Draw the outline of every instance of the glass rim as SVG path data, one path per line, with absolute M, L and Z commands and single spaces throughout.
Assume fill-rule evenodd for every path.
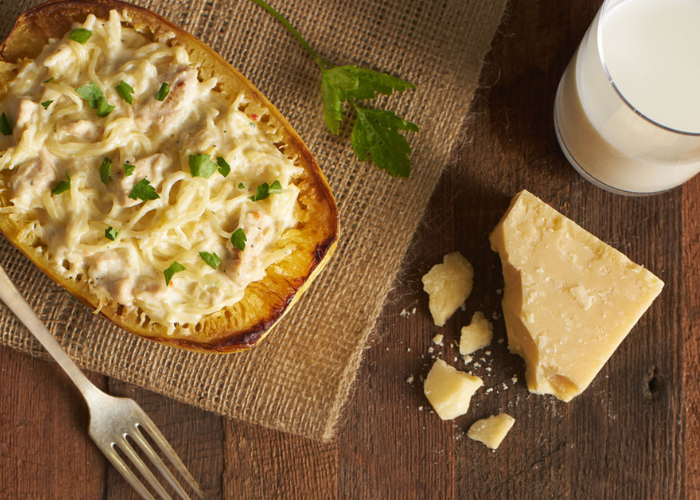
M 602 37 L 603 29 L 603 19 L 607 12 L 611 8 L 610 4 L 616 1 L 620 3 L 623 1 L 633 1 L 631 0 L 605 0 L 600 11 L 596 35 L 598 50 L 598 55 L 605 75 L 609 83 L 626 106 L 636 114 L 648 122 L 655 126 L 672 133 L 687 136 L 700 137 L 700 132 L 691 132 L 678 129 L 664 125 L 644 114 L 629 101 L 620 90 L 612 77 L 608 68 L 604 54 Z

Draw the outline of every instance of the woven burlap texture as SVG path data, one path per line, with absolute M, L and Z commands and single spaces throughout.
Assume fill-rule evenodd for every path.
M 79 365 L 223 415 L 317 439 L 332 439 L 344 403 L 348 399 L 366 342 L 414 233 L 453 147 L 477 85 L 484 56 L 503 12 L 505 0 L 313 0 L 271 1 L 299 30 L 324 59 L 340 64 L 356 64 L 400 76 L 416 84 L 417 90 L 388 98 L 383 104 L 421 126 L 422 132 L 412 137 L 414 170 L 409 180 L 394 180 L 371 165 L 355 161 L 349 142 L 349 122 L 337 138 L 325 130 L 320 99 L 320 72 L 301 46 L 268 14 L 248 0 L 138 1 L 207 42 L 235 66 L 276 105 L 301 135 L 326 174 L 339 206 L 342 232 L 335 256 L 301 301 L 262 344 L 249 352 L 225 356 L 189 353 L 136 338 L 95 315 L 41 273 L 2 238 L 0 245 L 3 266 L 45 323 Z M 3 344 L 37 356 L 44 356 L 38 343 L 3 305 L 0 320 Z M 41 2 L 1 0 L 0 37 L 6 37 L 19 13 Z

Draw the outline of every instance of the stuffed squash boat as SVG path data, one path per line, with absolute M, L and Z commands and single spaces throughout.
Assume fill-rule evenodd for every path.
M 246 79 L 206 45 L 148 10 L 117 1 L 60 1 L 44 4 L 22 15 L 0 49 L 0 231 L 47 274 L 76 297 L 131 333 L 179 347 L 206 352 L 234 352 L 252 347 L 264 337 L 312 281 L 332 253 L 338 237 L 338 210 L 325 178 L 303 142 L 277 110 Z

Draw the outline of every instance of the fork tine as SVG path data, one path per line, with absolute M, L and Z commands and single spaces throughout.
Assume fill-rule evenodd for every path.
M 158 445 L 167 458 L 172 462 L 175 467 L 185 479 L 195 492 L 198 498 L 205 500 L 205 496 L 197 483 L 168 442 L 148 416 L 144 412 L 140 422 L 136 425 L 146 430 L 151 437 Z
M 190 500 L 189 495 L 184 490 L 176 478 L 167 467 L 142 434 L 137 425 L 135 433 L 131 436 L 143 451 L 150 459 L 151 461 L 166 478 L 171 485 L 183 499 Z
M 124 437 L 117 445 L 127 456 L 146 479 L 149 483 L 158 493 L 164 500 L 172 500 L 169 494 L 165 491 L 160 483 L 149 469 Z
M 140 495 L 144 500 L 155 500 L 155 499 L 136 476 L 133 473 L 130 468 L 126 465 L 113 447 L 95 441 L 95 442 L 102 452 L 110 461 L 115 468 Z

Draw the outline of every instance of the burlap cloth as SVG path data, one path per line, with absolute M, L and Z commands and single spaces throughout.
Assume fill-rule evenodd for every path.
M 240 70 L 277 106 L 304 139 L 328 177 L 340 209 L 342 235 L 334 258 L 298 305 L 260 346 L 246 353 L 222 356 L 190 353 L 146 341 L 126 333 L 90 311 L 46 277 L 1 238 L 0 247 L 1 263 L 61 344 L 79 365 L 220 414 L 317 439 L 331 439 L 359 367 L 364 347 L 430 197 L 447 162 L 478 82 L 482 64 L 507 0 L 270 0 L 290 20 L 322 57 L 337 64 L 358 64 L 402 77 L 416 84 L 418 90 L 389 98 L 388 107 L 421 126 L 421 133 L 412 137 L 414 170 L 410 180 L 394 180 L 373 166 L 355 160 L 348 140 L 349 124 L 345 125 L 339 139 L 326 131 L 322 114 L 319 70 L 297 42 L 268 14 L 248 0 L 146 0 L 136 2 L 157 12 L 208 43 Z M 3 344 L 37 356 L 45 356 L 39 345 L 6 308 L 0 309 L 0 328 Z M 0 38 L 6 37 L 19 13 L 41 2 L 36 0 L 0 0 Z

